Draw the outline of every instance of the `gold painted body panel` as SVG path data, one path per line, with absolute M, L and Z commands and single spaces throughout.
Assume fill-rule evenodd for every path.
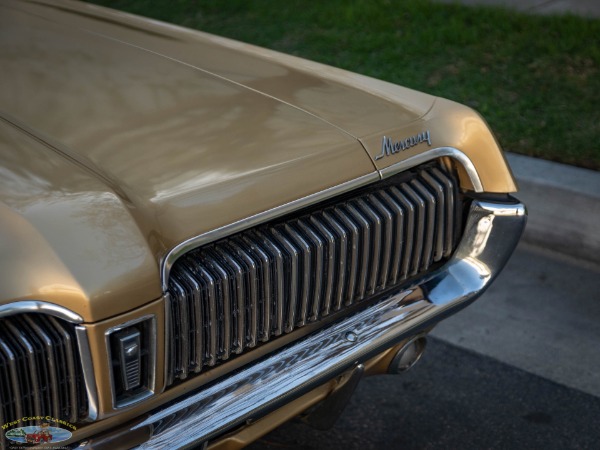
M 95 189 L 110 197 L 120 211 L 112 226 L 133 236 L 129 247 L 141 246 L 146 274 L 133 271 L 127 261 L 116 260 L 126 249 L 118 238 L 113 242 L 91 235 L 85 239 L 88 258 L 97 260 L 94 268 L 84 274 L 79 246 L 63 244 L 61 235 L 48 245 L 60 248 L 63 271 L 72 280 L 69 299 L 78 289 L 77 300 L 64 304 L 90 323 L 139 306 L 162 295 L 156 284 L 156 268 L 170 249 L 185 240 L 375 171 L 372 160 L 380 153 L 383 134 L 397 140 L 430 129 L 433 146 L 455 146 L 474 161 L 486 192 L 512 192 L 517 190 L 497 144 L 483 121 L 471 109 L 439 99 L 433 97 L 377 80 L 256 47 L 75 2 L 39 4 L 8 1 L 2 6 L 2 47 L 2 85 L 0 89 L 0 115 L 45 143 L 48 150 L 76 163 L 98 179 Z M 30 286 L 0 299 L 4 303 L 38 296 L 39 300 L 60 302 L 64 290 L 48 290 L 48 283 L 31 281 Z M 379 170 L 429 149 L 424 144 L 374 162 Z M 46 174 L 57 191 L 69 180 L 69 167 Z M 91 206 L 86 221 L 110 220 Z M 50 233 L 42 223 L 36 225 L 42 237 Z M 147 260 L 149 251 L 155 263 Z
M 85 294 L 85 301 L 67 306 L 90 323 L 135 308 L 162 295 L 155 285 L 159 280 L 156 269 L 169 249 L 189 238 L 373 172 L 375 168 L 359 143 L 346 133 L 298 109 L 230 82 L 152 54 L 75 28 L 65 30 L 63 26 L 16 9 L 2 8 L 3 48 L 10 43 L 13 50 L 2 55 L 3 82 L 0 88 L 0 115 L 46 144 L 46 158 L 72 161 L 85 168 L 89 177 L 95 176 L 98 190 L 106 194 L 124 210 L 124 216 L 110 218 L 100 209 L 88 208 L 85 219 L 90 222 L 104 220 L 123 231 L 137 227 L 133 234 L 142 234 L 154 262 L 143 278 L 114 259 L 126 250 L 118 240 L 112 242 L 91 236 L 87 241 L 89 259 L 98 259 L 93 271 L 83 274 L 78 259 L 81 255 L 75 245 L 49 244 L 61 247 L 62 261 Z M 51 185 L 69 192 L 69 169 L 65 167 L 46 174 Z M 42 287 L 16 292 L 2 302 L 28 298 Z M 122 289 L 144 289 L 146 293 L 140 297 L 123 295 Z M 24 182 L 21 197 L 38 195 Z M 94 283 L 104 278 L 107 286 L 97 289 Z M 47 223 L 39 223 L 40 233 L 45 236 Z M 6 156 L 15 151 L 8 145 L 3 150 Z M 94 308 L 85 302 L 102 303 L 102 308 Z M 26 166 L 31 163 L 26 159 L 18 162 Z
M 356 73 L 222 37 L 99 7 L 75 2 L 66 2 L 61 6 L 77 15 L 76 21 L 82 21 L 82 26 L 161 55 L 275 98 L 316 116 L 357 138 L 365 145 L 372 159 L 381 152 L 381 135 L 399 139 L 412 136 L 414 132 L 430 129 L 435 139 L 435 146 L 453 146 L 464 152 L 475 164 L 486 191 L 498 193 L 516 192 L 517 188 L 497 142 L 484 120 L 474 111 L 466 106 Z M 376 168 L 381 169 L 425 151 L 427 147 L 418 147 L 410 151 L 379 162 Z
M 455 147 L 473 162 L 485 192 L 508 193 L 517 189 L 497 142 L 483 120 L 470 108 L 382 81 L 258 47 L 77 2 L 65 1 L 21 2 L 6 0 L 0 2 L 0 178 L 0 265 L 3 289 L 0 305 L 25 300 L 38 300 L 60 305 L 81 316 L 88 331 L 102 421 L 85 426 L 73 439 L 105 431 L 189 392 L 239 364 L 250 362 L 261 350 L 196 377 L 115 416 L 112 405 L 104 331 L 116 325 L 152 312 L 157 318 L 157 393 L 164 389 L 164 306 L 161 267 L 168 252 L 184 241 L 364 176 L 377 180 L 380 171 L 437 147 Z M 432 143 L 423 142 L 404 151 L 380 158 L 383 136 L 398 141 L 429 131 Z M 326 396 L 327 388 L 323 387 L 285 409 L 287 418 Z M 464 170 L 460 178 L 463 189 L 473 189 Z M 275 415 L 267 424 L 280 423 Z
M 0 270 L 2 274 L 2 294 L 0 304 L 21 300 L 40 300 L 60 305 L 78 314 L 87 322 L 120 314 L 162 296 L 158 265 L 145 237 L 133 218 L 132 213 L 123 199 L 89 172 L 54 152 L 38 141 L 0 119 L 0 233 L 1 237 Z

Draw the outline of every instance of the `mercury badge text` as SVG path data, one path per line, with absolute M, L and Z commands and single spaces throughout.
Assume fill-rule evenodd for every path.
M 390 138 L 383 136 L 381 153 L 375 157 L 375 161 L 387 156 L 392 155 L 408 149 L 424 142 L 428 142 L 429 146 L 432 146 L 430 132 L 431 131 L 427 130 L 414 136 L 412 136 L 395 142 Z

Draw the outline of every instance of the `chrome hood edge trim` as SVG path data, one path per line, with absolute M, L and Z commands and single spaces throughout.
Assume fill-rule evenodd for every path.
M 483 185 L 474 164 L 465 153 L 453 147 L 439 147 L 429 150 L 424 153 L 420 153 L 404 160 L 379 170 L 381 178 L 384 179 L 394 175 L 400 172 L 427 162 L 433 159 L 441 157 L 450 157 L 454 159 L 463 166 L 473 186 L 474 192 L 479 193 L 484 193 Z
M 324 190 L 243 219 L 216 229 L 191 238 L 179 244 L 168 252 L 161 264 L 161 271 L 163 291 L 166 293 L 168 289 L 169 274 L 174 263 L 179 257 L 193 249 L 235 233 L 284 215 L 290 212 L 330 198 L 342 193 L 355 189 L 380 180 L 380 175 L 376 171 Z
M 83 318 L 79 315 L 73 312 L 68 309 L 53 303 L 34 300 L 24 300 L 0 305 L 0 318 L 25 313 L 42 313 L 59 318 L 71 323 L 78 324 L 83 323 Z
M 161 279 L 163 292 L 167 293 L 169 276 L 174 263 L 180 256 L 193 249 L 235 233 L 284 215 L 300 208 L 311 205 L 349 191 L 389 177 L 408 169 L 441 157 L 451 157 L 463 166 L 474 188 L 474 192 L 479 193 L 483 192 L 482 182 L 474 165 L 467 155 L 454 147 L 439 147 L 414 156 L 385 168 L 324 190 L 252 216 L 191 238 L 179 244 L 170 250 L 161 262 Z

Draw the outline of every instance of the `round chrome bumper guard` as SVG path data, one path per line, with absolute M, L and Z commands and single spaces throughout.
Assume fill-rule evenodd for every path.
M 147 431 L 151 437 L 137 448 L 142 449 L 182 448 L 199 445 L 251 420 L 258 418 L 340 374 L 408 338 L 417 334 L 419 330 L 438 321 L 466 305 L 481 295 L 504 266 L 519 240 L 526 221 L 525 207 L 519 203 L 496 203 L 474 199 L 471 205 L 462 240 L 455 254 L 447 264 L 416 282 L 412 286 L 394 294 L 343 320 L 319 331 L 275 354 L 167 407 L 154 411 L 146 419 L 131 427 L 130 432 Z

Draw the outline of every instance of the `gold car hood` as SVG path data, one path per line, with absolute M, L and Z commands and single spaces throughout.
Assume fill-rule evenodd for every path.
M 161 296 L 160 267 L 168 252 L 186 240 L 356 179 L 377 179 L 379 170 L 398 161 L 399 154 L 377 162 L 382 131 L 396 139 L 423 130 L 425 119 L 435 123 L 434 97 L 377 80 L 234 41 L 77 2 L 63 1 L 20 2 L 5 0 L 0 4 L 0 170 L 0 227 L 6 242 L 0 254 L 1 269 L 21 274 L 4 283 L 0 304 L 26 300 L 48 301 L 64 305 L 88 321 L 96 321 L 130 310 Z M 426 152 L 425 145 L 411 151 Z M 435 133 L 436 146 L 442 133 Z
M 72 14 L 25 3 L 9 3 L 9 7 L 0 7 L 0 117 L 0 204 L 3 241 L 0 262 L 3 271 L 13 274 L 9 282 L 3 281 L 3 303 L 25 300 L 60 302 L 87 321 L 95 321 L 129 310 L 162 296 L 159 265 L 169 250 L 189 238 L 366 175 L 375 176 L 375 167 L 359 142 L 353 136 L 303 110 L 239 84 L 89 30 Z

